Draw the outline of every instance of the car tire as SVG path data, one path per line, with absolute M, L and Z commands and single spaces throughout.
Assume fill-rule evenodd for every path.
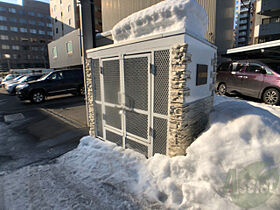
M 274 88 L 271 88 L 267 89 L 264 93 L 262 98 L 264 102 L 265 103 L 271 105 L 277 105 L 279 103 L 280 95 L 278 90 Z
M 32 92 L 31 95 L 31 101 L 34 103 L 42 103 L 45 99 L 45 95 L 43 91 L 39 90 L 36 90 Z
M 222 95 L 226 95 L 227 91 L 227 87 L 225 83 L 221 83 L 218 87 L 218 94 L 224 96 Z

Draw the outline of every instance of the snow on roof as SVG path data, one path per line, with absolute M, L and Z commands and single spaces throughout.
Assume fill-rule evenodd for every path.
M 115 43 L 134 39 L 150 35 L 154 35 L 163 33 L 168 32 L 182 30 L 182 29 L 187 30 L 192 33 L 203 38 L 206 33 L 208 25 L 208 17 L 205 11 L 201 5 L 194 0 L 166 0 L 143 10 L 137 12 L 125 18 L 113 27 L 112 32 L 113 38 Z

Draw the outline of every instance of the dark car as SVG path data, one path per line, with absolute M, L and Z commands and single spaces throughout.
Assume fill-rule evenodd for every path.
M 49 73 L 43 76 L 39 79 L 35 81 L 28 82 L 17 86 L 16 89 L 16 93 L 19 99 L 24 100 L 30 100 L 35 103 L 40 103 L 44 101 L 46 96 L 51 96 L 69 93 L 84 95 L 83 75 L 83 71 L 80 69 L 76 69 L 74 70 L 60 70 Z
M 5 86 L 6 89 L 10 95 L 12 95 L 16 93 L 16 86 L 17 86 L 24 83 L 31 81 L 33 81 L 38 79 L 43 75 L 28 75 L 24 76 L 18 80 L 10 83 Z
M 217 70 L 217 74 L 216 89 L 220 95 L 225 95 L 226 93 L 230 93 L 237 92 L 247 96 L 253 97 L 261 99 L 268 104 L 275 105 L 279 103 L 280 97 L 280 63 L 275 63 L 270 62 L 266 63 L 254 60 L 240 60 L 242 61 L 227 62 L 220 65 Z

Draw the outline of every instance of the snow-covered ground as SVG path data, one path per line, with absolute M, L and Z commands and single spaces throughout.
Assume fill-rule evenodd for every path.
M 232 98 L 217 96 L 213 112 L 211 113 L 209 127 L 187 150 L 187 155 L 173 158 L 158 154 L 148 160 L 140 154 L 131 150 L 125 150 L 111 143 L 99 141 L 87 136 L 82 139 L 78 148 L 64 155 L 51 164 L 33 167 L 26 167 L 0 177 L 0 208 L 9 209 L 40 209 L 44 207 L 48 209 L 99 209 L 103 208 L 108 209 L 201 209 L 248 209 L 254 207 L 254 209 L 280 209 L 279 171 L 280 155 L 280 107 L 248 102 Z
M 166 0 L 147 8 L 137 12 L 125 18 L 115 25 L 112 31 L 113 38 L 115 43 L 125 41 L 132 40 L 137 38 L 170 32 L 181 30 L 184 30 L 192 33 L 200 37 L 204 38 L 208 25 L 208 17 L 205 10 L 203 8 L 196 0 Z

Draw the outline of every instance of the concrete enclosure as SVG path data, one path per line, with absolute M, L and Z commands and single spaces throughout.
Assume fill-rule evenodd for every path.
M 213 105 L 216 59 L 216 47 L 204 39 L 200 39 L 184 31 L 179 31 L 149 37 L 93 49 L 87 51 L 87 66 L 86 70 L 87 82 L 87 97 L 89 118 L 90 134 L 95 137 L 113 142 L 125 148 L 130 148 L 140 152 L 147 157 L 151 157 L 156 153 L 166 154 L 170 156 L 185 155 L 186 149 L 205 128 L 208 122 L 208 117 Z

